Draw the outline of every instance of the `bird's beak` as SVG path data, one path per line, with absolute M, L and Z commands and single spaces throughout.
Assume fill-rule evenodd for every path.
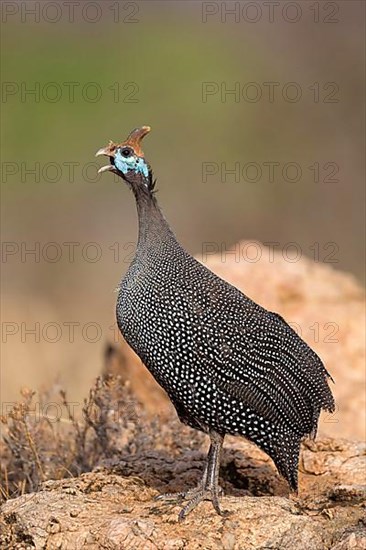
M 99 156 L 102 155 L 110 157 L 114 157 L 115 156 L 115 152 L 114 150 L 115 148 L 111 142 L 107 147 L 100 148 L 96 153 L 95 156 Z M 115 167 L 111 164 L 107 164 L 109 165 L 102 166 L 98 171 L 98 173 L 101 173 L 107 171 L 111 171 L 115 170 Z
M 110 156 L 110 150 L 109 145 L 108 147 L 104 147 L 99 149 L 96 153 L 95 156 L 105 155 Z

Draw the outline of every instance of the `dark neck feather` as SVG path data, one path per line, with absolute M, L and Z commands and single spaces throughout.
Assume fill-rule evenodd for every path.
M 139 227 L 139 231 L 137 251 L 150 248 L 155 245 L 176 241 L 175 237 L 168 223 L 163 215 L 157 202 L 155 194 L 149 189 L 139 187 L 133 189 L 136 201 Z

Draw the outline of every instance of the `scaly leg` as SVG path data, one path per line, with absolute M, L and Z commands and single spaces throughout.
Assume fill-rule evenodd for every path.
M 156 498 L 163 500 L 175 500 L 179 501 L 188 499 L 188 503 L 183 507 L 177 518 L 181 521 L 201 502 L 205 500 L 211 500 L 214 508 L 218 514 L 222 515 L 219 503 L 219 494 L 221 490 L 218 484 L 221 451 L 223 443 L 224 437 L 216 432 L 210 432 L 211 443 L 207 458 L 207 462 L 202 479 L 196 488 L 180 493 L 169 493 Z

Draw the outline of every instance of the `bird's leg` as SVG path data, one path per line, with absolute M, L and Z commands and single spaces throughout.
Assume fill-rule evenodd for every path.
M 224 437 L 215 432 L 210 432 L 211 445 L 208 453 L 207 460 L 202 479 L 195 488 L 179 493 L 168 493 L 157 497 L 158 500 L 178 501 L 188 500 L 188 503 L 184 506 L 179 515 L 179 521 L 183 520 L 187 515 L 191 511 L 203 500 L 211 500 L 217 513 L 221 514 L 219 503 L 219 494 L 221 490 L 218 484 L 220 461 L 220 456 L 223 443 Z
M 219 503 L 219 494 L 221 490 L 218 484 L 221 452 L 223 443 L 224 437 L 217 433 L 212 431 L 210 434 L 211 443 L 207 458 L 207 463 L 205 471 L 201 484 L 197 488 L 187 504 L 184 506 L 179 514 L 178 518 L 181 522 L 198 504 L 204 500 L 211 500 L 215 511 L 220 515 L 222 515 Z

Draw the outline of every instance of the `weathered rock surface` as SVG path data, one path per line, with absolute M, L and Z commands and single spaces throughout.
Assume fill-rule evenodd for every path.
M 285 482 L 279 478 L 270 459 L 251 444 L 239 439 L 228 438 L 222 464 L 221 481 L 226 496 L 222 497 L 222 506 L 227 515 L 223 517 L 217 516 L 209 502 L 202 503 L 182 524 L 176 520 L 180 505 L 163 503 L 153 499 L 162 491 L 178 491 L 195 483 L 199 477 L 204 460 L 204 451 L 187 451 L 180 456 L 170 456 L 169 449 L 155 450 L 143 456 L 122 456 L 120 460 L 107 461 L 94 472 L 84 474 L 77 478 L 45 482 L 38 493 L 27 494 L 9 501 L 1 508 L 1 548 L 74 549 L 88 548 L 129 549 L 221 549 L 228 550 L 265 549 L 321 550 L 325 549 L 342 550 L 365 548 L 366 536 L 364 511 L 365 499 L 365 444 L 327 439 L 304 444 L 300 469 L 300 487 L 298 496 L 289 496 Z M 188 438 L 189 430 L 185 428 L 184 439 Z

